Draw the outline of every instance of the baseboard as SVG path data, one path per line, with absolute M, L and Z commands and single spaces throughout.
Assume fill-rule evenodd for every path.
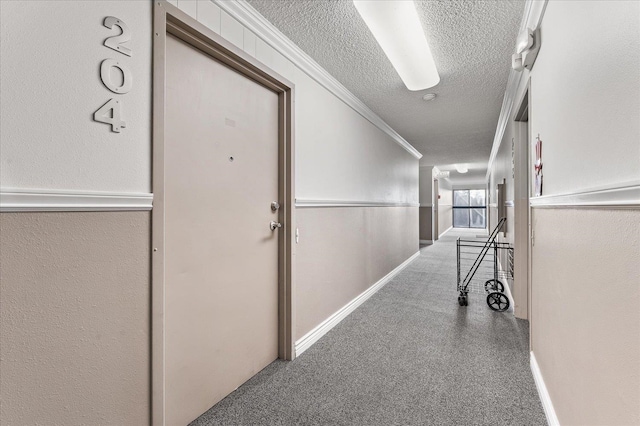
M 453 228 L 453 226 L 450 226 L 450 227 L 440 234 L 438 238 L 441 238 L 443 236 Z
M 372 296 L 386 284 L 412 261 L 421 254 L 417 252 L 381 279 L 328 318 L 304 336 L 295 342 L 295 356 L 299 356 L 339 323 Z
M 557 417 L 551 400 L 538 365 L 534 353 L 530 351 L 530 366 L 537 389 L 549 426 L 559 426 L 560 424 Z
M 419 240 L 419 243 L 422 244 L 429 245 L 433 244 L 433 240 Z

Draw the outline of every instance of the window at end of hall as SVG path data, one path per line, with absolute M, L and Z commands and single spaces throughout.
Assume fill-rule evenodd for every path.
M 465 190 L 453 190 L 453 226 L 459 228 L 486 228 L 486 192 L 482 189 L 477 190 L 473 189 Z

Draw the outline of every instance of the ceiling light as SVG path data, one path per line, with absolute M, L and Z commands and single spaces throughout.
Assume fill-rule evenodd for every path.
M 421 98 L 425 101 L 430 101 L 436 98 L 437 95 L 434 93 L 427 93 Z
M 460 173 L 463 174 L 468 172 L 468 167 L 464 164 L 458 164 L 454 166 L 459 174 Z
M 408 89 L 412 91 L 427 89 L 438 84 L 440 80 L 430 49 L 420 22 L 414 2 L 410 0 L 354 0 L 354 5 Z

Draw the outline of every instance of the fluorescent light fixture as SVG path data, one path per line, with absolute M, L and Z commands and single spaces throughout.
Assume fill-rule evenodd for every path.
M 414 91 L 426 89 L 437 85 L 440 79 L 414 3 L 410 0 L 354 0 L 354 5 L 408 89 Z
M 463 174 L 468 172 L 468 168 L 467 165 L 463 164 L 456 164 L 455 167 L 458 172 L 462 174 Z

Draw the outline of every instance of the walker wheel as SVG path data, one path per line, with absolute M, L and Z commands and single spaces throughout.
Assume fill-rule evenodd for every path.
M 484 285 L 486 293 L 487 292 L 499 292 L 503 293 L 504 291 L 504 286 L 502 282 L 498 280 L 491 279 L 486 281 Z
M 490 308 L 495 311 L 499 312 L 503 312 L 507 310 L 510 305 L 509 300 L 506 295 L 500 292 L 490 292 L 487 297 L 487 303 Z
M 466 306 L 468 305 L 467 298 L 465 295 L 462 295 L 458 296 L 458 302 L 460 306 Z

